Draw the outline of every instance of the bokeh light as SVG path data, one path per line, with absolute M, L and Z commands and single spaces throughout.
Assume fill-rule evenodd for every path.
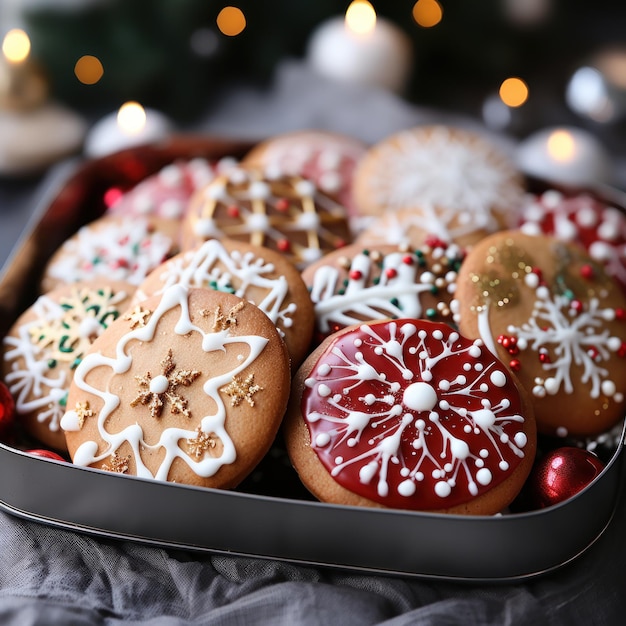
M 425 28 L 430 28 L 440 23 L 443 16 L 443 8 L 437 0 L 418 0 L 414 5 L 412 11 L 413 18 L 418 25 Z
M 526 84 L 521 78 L 511 77 L 503 81 L 500 87 L 499 92 L 500 98 L 507 106 L 515 108 L 524 104 L 528 100 L 529 91 Z
M 74 71 L 77 78 L 82 84 L 91 85 L 96 84 L 102 77 L 104 73 L 104 69 L 102 63 L 97 57 L 90 55 L 84 55 L 76 61 Z
M 376 12 L 372 5 L 366 0 L 353 0 L 346 10 L 345 21 L 346 27 L 353 32 L 363 35 L 370 33 L 374 30 L 376 23 Z
M 13 29 L 8 31 L 3 40 L 2 46 L 2 50 L 7 60 L 14 63 L 18 63 L 23 61 L 29 56 L 31 45 L 30 40 L 26 32 L 20 29 Z
M 576 149 L 575 141 L 571 133 L 566 130 L 556 130 L 549 135 L 547 142 L 547 150 L 550 156 L 557 162 L 569 162 L 575 157 Z
M 232 6 L 227 6 L 220 11 L 217 17 L 216 23 L 221 33 L 227 36 L 235 36 L 240 34 L 246 27 L 246 19 L 244 14 L 239 8 Z
M 131 101 L 124 104 L 120 107 L 117 116 L 117 122 L 119 127 L 122 131 L 132 135 L 142 131 L 146 123 L 146 114 L 144 109 L 139 103 Z

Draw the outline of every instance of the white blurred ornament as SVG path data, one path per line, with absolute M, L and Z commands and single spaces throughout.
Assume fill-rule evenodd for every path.
M 613 167 L 607 151 L 596 137 L 582 129 L 571 127 L 556 127 L 541 130 L 529 136 L 518 145 L 516 152 L 516 160 L 519 168 L 526 174 L 558 183 L 579 186 L 585 186 L 599 184 L 609 184 L 613 182 Z
M 167 138 L 172 133 L 172 124 L 166 116 L 158 111 L 151 109 L 146 109 L 136 102 L 127 102 L 122 105 L 119 110 L 104 117 L 93 126 L 86 139 L 84 149 L 86 156 L 93 158 L 98 158 L 124 149 L 146 144 L 156 143 Z
M 539 25 L 547 20 L 551 15 L 553 8 L 553 0 L 503 0 L 503 10 L 506 17 L 514 24 L 521 27 L 533 27 Z
M 573 73 L 568 82 L 565 95 L 567 103 L 571 110 L 580 116 L 598 123 L 607 124 L 616 122 L 626 117 L 626 46 L 607 48 L 597 53 Z
M 43 69 L 30 58 L 30 39 L 22 29 L 12 29 L 4 36 L 0 58 L 0 174 L 11 175 L 30 173 L 39 170 L 80 149 L 86 130 L 86 123 L 82 117 L 70 110 L 49 100 L 49 85 Z
M 377 87 L 400 93 L 405 90 L 413 68 L 413 49 L 409 37 L 398 27 L 387 20 L 377 16 L 371 4 L 365 0 L 354 0 L 347 9 L 345 17 L 335 17 L 324 22 L 314 31 L 308 44 L 307 61 L 318 74 L 339 81 Z

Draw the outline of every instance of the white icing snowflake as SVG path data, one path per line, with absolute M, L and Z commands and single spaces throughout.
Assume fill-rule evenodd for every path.
M 605 323 L 615 318 L 615 309 L 600 307 L 598 298 L 592 298 L 585 309 L 573 307 L 574 300 L 566 295 L 552 294 L 546 286 L 540 284 L 536 274 L 530 273 L 526 278 L 527 285 L 536 286 L 536 299 L 530 319 L 520 326 L 509 325 L 508 332 L 517 336 L 517 346 L 521 351 L 529 347 L 535 351 L 549 355 L 542 364 L 543 370 L 552 375 L 537 381 L 532 393 L 539 397 L 556 394 L 562 388 L 567 394 L 575 391 L 570 371 L 573 365 L 584 368 L 579 382 L 590 385 L 590 397 L 597 398 L 602 394 L 621 402 L 622 394 L 617 391 L 615 383 L 609 378 L 609 372 L 601 364 L 621 348 L 622 342 L 619 337 L 611 336 L 605 327 Z
M 527 441 L 521 427 L 524 417 L 511 411 L 511 402 L 500 389 L 507 385 L 508 377 L 495 361 L 486 364 L 481 358 L 483 350 L 481 341 L 459 343 L 459 334 L 450 330 L 446 337 L 441 330 L 435 330 L 430 337 L 427 331 L 405 321 L 386 323 L 384 331 L 377 331 L 382 325 L 363 325 L 360 330 L 367 337 L 353 340 L 355 351 L 353 357 L 336 344 L 332 350 L 333 364 L 324 364 L 305 382 L 322 410 L 309 412 L 306 418 L 312 428 L 312 446 L 335 458 L 332 476 L 340 476 L 349 466 L 358 465 L 358 479 L 364 486 L 376 480 L 376 492 L 381 499 L 390 495 L 389 473 L 392 468 L 403 478 L 396 487 L 399 495 L 409 497 L 416 493 L 429 474 L 434 480 L 434 492 L 439 499 L 451 495 L 461 473 L 466 478 L 469 495 L 476 495 L 480 489 L 494 481 L 485 461 L 495 454 L 499 471 L 505 472 L 510 468 L 503 451 L 521 458 Z M 459 358 L 458 373 L 448 380 L 436 374 L 437 365 Z M 485 435 L 488 446 L 478 450 L 470 448 L 461 433 Z M 341 453 L 341 448 L 364 450 L 345 459 Z M 401 446 L 403 438 L 410 441 L 409 448 Z M 359 445 L 366 431 L 369 438 Z M 488 397 L 497 398 L 492 404 Z

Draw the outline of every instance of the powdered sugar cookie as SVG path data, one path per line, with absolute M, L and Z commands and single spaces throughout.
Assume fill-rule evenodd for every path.
M 117 282 L 95 281 L 90 283 L 64 285 L 38 298 L 17 320 L 4 338 L 2 368 L 3 378 L 15 399 L 16 413 L 25 430 L 36 439 L 57 450 L 65 450 L 65 437 L 59 425 L 60 418 L 65 411 L 66 398 L 74 371 L 93 341 L 116 319 L 126 310 L 135 289 L 129 283 Z
M 107 210 L 110 214 L 122 215 L 123 217 L 153 215 L 167 219 L 181 219 L 193 194 L 210 182 L 218 175 L 235 167 L 237 162 L 234 158 L 225 157 L 215 163 L 203 158 L 195 158 L 187 161 L 179 160 L 165 166 L 156 173 L 143 180 L 119 197 Z
M 478 341 L 468 340 L 447 325 L 425 320 L 397 319 L 352 326 L 331 335 L 310 355 L 296 374 L 285 425 L 285 438 L 291 459 L 304 484 L 320 500 L 336 503 L 468 514 L 492 514 L 502 510 L 515 498 L 531 469 L 537 445 L 533 415 L 525 393 L 519 389 L 503 364 Z
M 312 182 L 298 176 L 269 178 L 257 170 L 239 168 L 217 178 L 192 198 L 187 215 L 183 223 L 181 239 L 184 250 L 193 248 L 205 240 L 226 237 L 279 251 L 300 269 L 327 253 L 348 243 L 351 238 L 345 208 L 317 190 Z
M 136 286 L 155 268 L 168 258 L 177 252 L 176 240 L 178 228 L 178 222 L 154 217 L 140 217 L 126 218 L 106 215 L 82 227 L 55 252 L 45 268 L 41 286 L 42 291 L 48 291 L 61 284 L 92 280 L 101 277 L 105 277 L 111 280 L 123 280 Z
M 468 254 L 459 271 L 456 295 L 458 302 L 457 322 L 462 333 L 470 337 L 481 338 L 489 349 L 506 363 L 531 395 L 539 430 L 547 434 L 587 436 L 606 431 L 624 416 L 626 385 L 626 297 L 600 265 L 591 259 L 580 246 L 546 236 L 530 236 L 517 231 L 492 235 L 475 246 Z
M 219 488 L 233 488 L 247 475 L 267 452 L 279 428 L 288 398 L 290 379 L 289 358 L 283 341 L 269 318 L 257 307 L 231 294 L 207 289 L 189 289 L 175 284 L 161 295 L 149 299 L 117 320 L 93 345 L 76 370 L 68 397 L 67 411 L 61 421 L 74 464 L 161 480 Z
M 421 215 L 422 229 L 440 238 L 467 246 L 480 239 L 483 235 L 517 225 L 519 207 L 523 192 L 523 180 L 510 158 L 502 151 L 482 136 L 462 129 L 440 125 L 418 127 L 397 133 L 370 148 L 357 167 L 354 180 L 354 197 L 361 213 L 375 216 L 408 208 Z
M 297 269 L 280 253 L 269 249 L 227 239 L 221 241 L 213 239 L 202 244 L 197 248 L 177 255 L 152 272 L 137 290 L 135 299 L 162 294 L 170 285 L 179 284 L 189 287 L 204 287 L 232 293 L 251 302 L 261 309 L 272 321 L 285 341 L 294 365 L 299 364 L 308 351 L 312 337 L 314 322 L 313 306 L 306 287 Z
M 303 270 L 302 277 L 309 289 L 314 308 L 317 334 L 320 339 L 346 326 L 365 321 L 389 318 L 408 317 L 451 321 L 450 303 L 454 295 L 458 269 L 465 253 L 457 246 L 434 241 L 432 246 L 425 245 L 416 249 L 388 245 L 365 249 L 355 243 L 328 255 Z
M 623 210 L 594 196 L 588 192 L 567 192 L 555 189 L 549 189 L 539 194 L 527 194 L 522 209 L 520 231 L 529 234 L 548 234 L 564 240 L 578 243 L 585 247 L 592 258 L 605 266 L 607 272 L 626 287 L 626 217 Z
M 280 175 L 299 176 L 309 179 L 314 182 L 320 191 L 331 197 L 347 209 L 349 215 L 357 214 L 352 195 L 352 182 L 356 165 L 365 153 L 366 145 L 357 139 L 337 133 L 317 130 L 291 132 L 274 136 L 253 148 L 242 160 L 242 164 L 263 169 L 271 179 Z

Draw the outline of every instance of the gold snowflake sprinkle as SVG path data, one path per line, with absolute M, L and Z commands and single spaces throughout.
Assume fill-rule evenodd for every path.
M 112 454 L 110 458 L 110 462 L 102 465 L 102 469 L 109 471 L 123 474 L 128 473 L 129 469 L 130 456 L 125 456 L 123 457 L 118 455 L 117 451 Z
M 236 314 L 244 307 L 244 302 L 241 301 L 230 309 L 230 311 L 225 316 L 222 312 L 219 306 L 215 309 L 213 327 L 213 332 L 217 332 L 227 330 L 232 326 L 237 324 Z
M 215 448 L 216 444 L 216 439 L 213 433 L 207 433 L 202 430 L 201 426 L 196 427 L 196 437 L 187 439 L 189 454 L 198 459 L 206 452 L 210 449 Z
M 132 310 L 130 310 L 125 314 L 123 319 L 129 321 L 131 329 L 134 329 L 138 327 L 145 327 L 147 319 L 152 313 L 150 310 L 143 309 L 140 305 L 136 305 Z
M 231 406 L 236 407 L 245 399 L 251 407 L 255 405 L 253 397 L 258 391 L 263 391 L 262 387 L 254 383 L 254 374 L 249 374 L 245 380 L 241 380 L 238 376 L 234 375 L 231 382 L 220 390 L 231 397 Z
M 82 429 L 85 419 L 96 416 L 95 415 L 94 411 L 90 409 L 89 402 L 85 401 L 86 402 L 77 402 L 75 406 L 75 411 L 78 417 L 78 421 L 79 429 Z
M 140 404 L 149 406 L 151 417 L 156 418 L 160 416 L 166 401 L 170 404 L 170 414 L 182 414 L 187 417 L 191 417 L 191 413 L 188 408 L 188 400 L 177 393 L 176 389 L 180 386 L 188 387 L 202 374 L 198 370 L 180 370 L 174 371 L 176 366 L 172 358 L 171 348 L 165 358 L 161 361 L 162 373 L 153 378 L 150 372 L 142 376 L 136 376 L 139 388 L 138 395 L 131 401 L 130 406 L 134 407 Z

